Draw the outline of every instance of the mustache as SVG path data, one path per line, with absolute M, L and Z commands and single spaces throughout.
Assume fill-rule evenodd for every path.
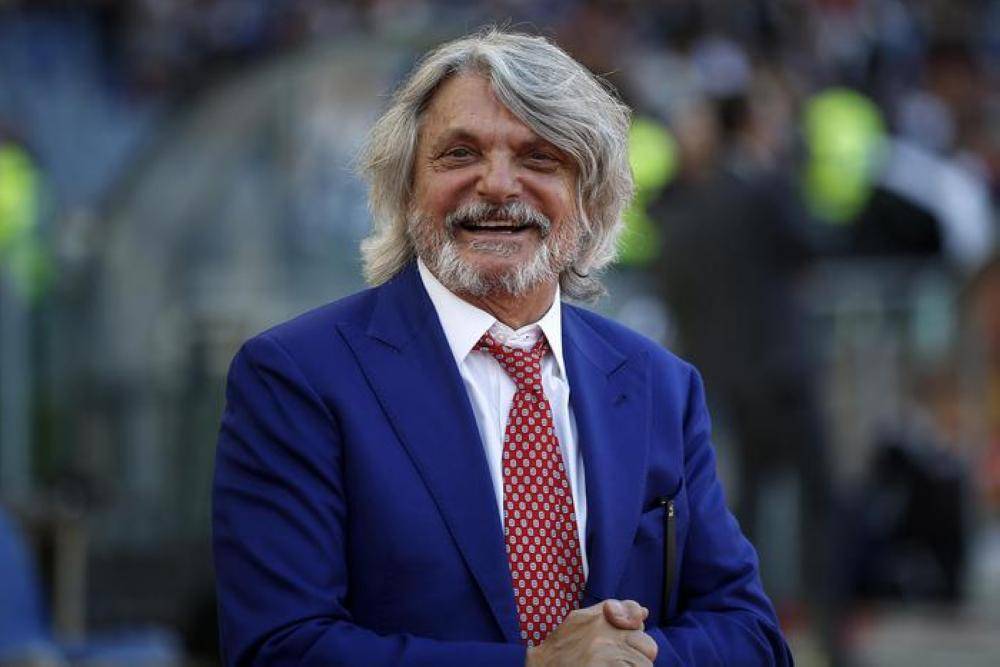
M 503 220 L 519 226 L 535 226 L 540 230 L 542 237 L 547 236 L 551 229 L 552 224 L 550 219 L 532 206 L 521 201 L 513 201 L 508 203 L 497 205 L 484 202 L 472 202 L 461 205 L 446 215 L 444 219 L 445 228 L 452 232 L 455 227 L 464 224 L 474 224 L 494 220 Z

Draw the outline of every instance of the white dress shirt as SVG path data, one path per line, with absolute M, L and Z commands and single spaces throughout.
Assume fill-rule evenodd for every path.
M 502 468 L 503 438 L 516 386 L 492 355 L 473 349 L 487 330 L 497 342 L 514 348 L 530 349 L 544 333 L 552 353 L 543 358 L 541 368 L 543 390 L 552 408 L 555 432 L 559 442 L 573 497 L 581 546 L 583 571 L 585 579 L 589 570 L 585 545 L 587 511 L 583 460 L 578 445 L 576 425 L 570 405 L 570 393 L 562 351 L 561 308 L 558 287 L 552 306 L 538 322 L 521 328 L 515 331 L 488 313 L 459 298 L 440 283 L 422 261 L 418 260 L 419 274 L 437 313 L 467 391 L 480 434 L 493 484 L 501 525 L 503 521 L 503 491 Z

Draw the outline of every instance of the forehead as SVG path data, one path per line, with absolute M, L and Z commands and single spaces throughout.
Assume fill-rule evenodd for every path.
M 488 79 L 481 74 L 469 72 L 455 75 L 444 81 L 433 95 L 421 119 L 420 137 L 421 143 L 432 142 L 446 135 L 458 133 L 474 135 L 483 139 L 500 138 L 512 141 L 527 142 L 539 140 L 537 135 L 498 100 Z

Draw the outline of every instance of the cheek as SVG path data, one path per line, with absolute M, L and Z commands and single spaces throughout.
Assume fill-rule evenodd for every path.
M 414 202 L 419 209 L 426 212 L 446 212 L 454 208 L 461 200 L 468 188 L 468 178 L 456 173 L 431 173 L 415 180 L 414 187 Z
M 575 193 L 569 189 L 563 189 L 552 196 L 552 217 L 557 218 L 560 222 L 565 222 L 576 217 L 576 202 Z
M 538 178 L 531 183 L 529 189 L 543 209 L 543 212 L 554 221 L 563 220 L 573 216 L 576 208 L 575 184 L 568 176 L 554 174 Z

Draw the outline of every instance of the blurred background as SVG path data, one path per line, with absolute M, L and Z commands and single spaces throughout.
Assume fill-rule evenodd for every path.
M 209 517 L 212 460 L 228 363 L 242 340 L 283 319 L 361 288 L 358 242 L 369 228 L 364 189 L 351 162 L 388 92 L 428 47 L 492 22 L 548 36 L 613 84 L 635 111 L 630 153 L 638 190 L 610 293 L 597 307 L 695 362 L 705 377 L 727 498 L 761 554 L 763 575 L 800 665 L 1000 665 L 1000 282 L 1000 2 L 993 0 L 581 0 L 465 2 L 458 0 L 160 0 L 0 1 L 0 665 L 218 665 Z

